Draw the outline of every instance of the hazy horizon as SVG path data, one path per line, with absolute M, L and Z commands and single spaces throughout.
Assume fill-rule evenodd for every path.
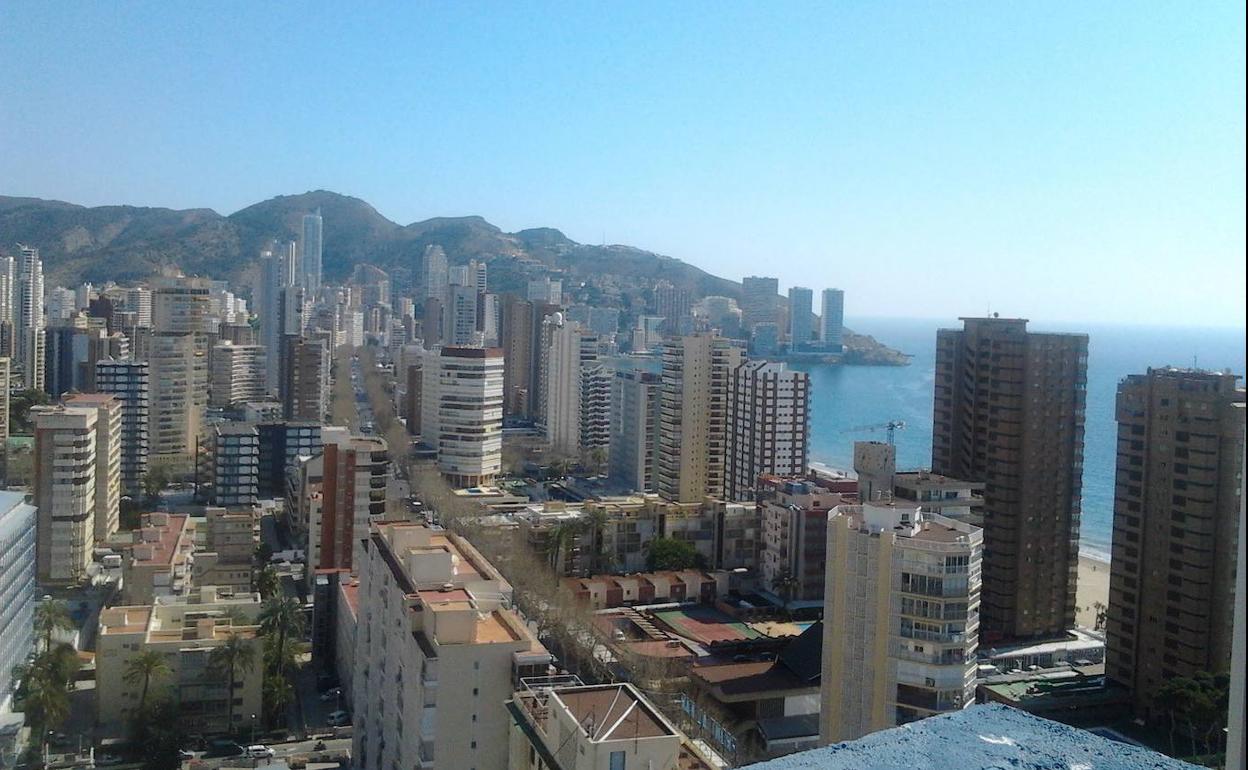
M 985 312 L 1086 322 L 1241 328 L 1245 317 L 1244 7 L 1234 3 L 907 7 L 748 4 L 604 7 L 382 6 L 345 13 L 324 5 L 86 5 L 14 1 L 0 8 L 0 48 L 7 65 L 0 95 L 9 118 L 0 123 L 0 174 L 5 192 L 90 206 L 121 204 L 234 211 L 273 196 L 323 188 L 360 198 L 400 225 L 437 216 L 478 215 L 507 231 L 554 226 L 578 242 L 624 244 L 674 257 L 726 278 L 774 274 L 782 286 L 843 287 L 849 314 L 941 318 Z

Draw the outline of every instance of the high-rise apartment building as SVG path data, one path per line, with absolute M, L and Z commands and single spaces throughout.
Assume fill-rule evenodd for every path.
M 260 464 L 259 431 L 255 425 L 243 422 L 226 422 L 213 426 L 211 433 L 212 465 L 211 473 L 212 503 L 219 506 L 251 508 L 259 498 L 259 474 Z
M 782 362 L 748 361 L 732 370 L 730 383 L 725 480 L 727 500 L 753 500 L 758 477 L 763 474 L 785 477 L 804 477 L 808 466 L 810 384 L 808 373 L 788 369 Z
M 529 407 L 535 362 L 534 344 L 538 336 L 534 321 L 536 310 L 533 303 L 512 295 L 505 295 L 502 300 L 501 315 L 500 341 L 506 363 L 504 389 L 504 413 L 509 416 L 528 417 Z
M 360 770 L 419 767 L 431 770 L 507 770 L 511 721 L 506 704 L 521 679 L 549 675 L 551 657 L 510 606 L 512 590 L 495 568 L 464 540 L 450 533 L 408 523 L 379 524 L 366 540 L 360 572 L 359 605 L 371 610 L 359 613 L 354 660 L 352 760 Z
M 285 358 L 282 363 L 283 375 L 282 401 L 284 418 L 288 420 L 307 420 L 321 422 L 328 410 L 330 389 L 331 353 L 326 339 L 300 336 L 287 336 L 284 348 Z
M 547 438 L 555 452 L 575 457 L 583 451 L 604 447 L 608 440 L 606 425 L 609 393 L 602 393 L 602 385 L 609 382 L 598 365 L 597 336 L 587 331 L 579 324 L 568 321 L 563 313 L 557 312 L 546 318 L 543 350 L 545 375 L 545 408 L 543 412 Z
M 822 313 L 820 321 L 820 341 L 824 349 L 831 352 L 840 352 L 843 346 L 844 293 L 841 289 L 830 288 L 822 291 Z
M 318 504 L 309 506 L 307 557 L 310 569 L 358 569 L 362 559 L 361 544 L 369 530 L 370 523 L 384 519 L 386 508 L 386 489 L 389 478 L 387 444 L 383 438 L 364 436 L 349 436 L 345 432 L 327 431 L 322 451 L 319 457 L 314 458 L 320 478 L 320 485 L 309 492 L 318 495 Z
M 437 245 L 428 245 L 425 250 L 423 263 L 424 287 L 424 295 L 427 300 L 431 298 L 443 301 L 446 295 L 449 284 L 449 269 L 447 257 L 441 246 Z
M 529 281 L 527 289 L 527 299 L 535 303 L 562 306 L 562 280 L 543 277 L 543 278 Z
M 779 324 L 778 302 L 779 284 L 777 278 L 769 277 L 748 276 L 742 280 L 742 298 L 740 306 L 742 315 L 741 323 L 744 331 L 749 332 L 759 323 L 768 323 Z
M 1230 667 L 1237 554 L 1242 487 L 1241 468 L 1244 454 L 1245 394 L 1235 375 L 1173 368 L 1159 368 L 1125 378 L 1118 386 L 1116 413 L 1118 423 L 1117 464 L 1110 591 L 1107 619 L 1106 676 L 1130 688 L 1137 713 L 1149 719 L 1161 715 L 1155 700 L 1157 689 L 1167 681 L 1202 671 L 1225 672 Z
M 104 324 L 98 319 L 89 319 L 79 313 L 70 319 L 44 329 L 44 391 L 54 398 L 70 392 L 87 392 L 95 389 L 94 376 L 96 362 L 110 355 L 110 339 Z M 88 326 L 88 321 L 95 322 Z
M 39 582 L 49 584 L 71 584 L 84 579 L 91 560 L 95 529 L 96 493 L 96 425 L 99 411 L 88 408 L 71 408 L 58 405 L 32 407 L 31 414 L 35 434 L 33 491 L 39 514 L 37 533 L 37 561 Z
M 727 462 L 728 422 L 732 372 L 744 361 L 743 351 L 723 338 L 706 334 L 669 338 L 664 344 L 663 352 L 658 471 L 658 491 L 665 499 L 677 502 L 701 502 L 704 497 L 723 497 Z
M 266 355 L 265 379 L 267 391 L 274 394 L 279 393 L 281 376 L 281 356 L 283 335 L 289 333 L 297 334 L 303 330 L 296 318 L 288 318 L 284 301 L 285 291 L 294 285 L 295 258 L 293 244 L 287 244 L 284 249 L 275 244 L 272 248 L 261 251 L 258 282 L 255 288 L 255 309 L 260 318 L 259 343 L 265 347 Z
M 17 260 L 10 255 L 0 254 L 0 324 L 6 323 L 11 325 L 15 319 L 16 286 L 17 270 Z M 6 355 L 11 354 L 11 351 L 5 351 Z
M 788 296 L 789 314 L 789 339 L 791 348 L 796 351 L 811 346 L 814 331 L 813 298 L 813 291 L 807 287 L 790 287 Z
M 150 328 L 152 324 L 152 307 L 153 303 L 151 289 L 144 287 L 134 287 L 125 290 L 123 306 L 126 311 L 135 313 L 135 326 Z
M 208 400 L 208 382 L 206 352 L 198 342 L 194 333 L 158 333 L 151 335 L 149 356 L 150 372 L 150 408 L 149 431 L 150 461 L 186 468 L 190 467 L 194 455 Z
M 1028 333 L 1026 319 L 964 318 L 963 330 L 940 329 L 937 336 L 932 472 L 984 483 L 984 546 L 983 632 L 986 640 L 1060 635 L 1074 625 L 1086 395 L 1087 335 Z
M 34 647 L 34 612 L 37 594 L 36 571 L 36 533 L 38 513 L 35 507 L 29 503 L 25 494 L 15 491 L 0 491 L 0 567 L 0 595 L 5 599 L 0 605 L 0 714 L 8 712 L 13 690 L 12 672 L 18 666 L 26 662 Z
M 93 538 L 98 542 L 103 542 L 118 530 L 119 524 L 121 489 L 121 469 L 123 425 L 123 405 L 114 395 L 103 393 L 69 395 L 63 402 L 66 407 L 92 409 L 98 413 L 95 428 L 96 445 L 95 450 L 95 502 Z
M 657 374 L 635 370 L 619 370 L 612 379 L 610 440 L 609 449 L 609 477 L 617 484 L 625 488 L 642 492 L 654 492 L 657 488 L 657 464 L 661 382 Z
M 664 319 L 662 326 L 665 332 L 669 334 L 686 334 L 692 332 L 692 299 L 688 290 L 667 285 L 658 287 L 654 290 L 655 308 L 656 315 Z
M 501 349 L 445 347 L 426 355 L 423 369 L 421 435 L 423 442 L 436 450 L 439 469 L 454 485 L 475 486 L 492 481 L 501 471 L 503 374 L 504 358 Z
M 977 633 L 983 535 L 979 528 L 906 505 L 837 505 L 827 521 L 827 556 L 821 686 L 820 737 L 824 744 L 852 740 L 872 732 L 973 705 L 975 698 Z
M 10 433 L 9 419 L 11 379 L 10 361 L 8 357 L 0 356 L 0 487 L 7 486 L 8 472 L 8 441 Z
M 319 207 L 316 212 L 307 214 L 302 217 L 301 237 L 299 242 L 300 254 L 301 284 L 311 298 L 315 298 L 319 293 L 322 282 L 323 221 Z
M 213 281 L 207 278 L 195 277 L 161 277 L 153 280 L 152 309 L 152 323 L 155 333 L 191 333 L 197 335 L 200 345 L 207 351 L 207 335 L 216 331 L 216 319 L 212 311 Z
M 763 589 L 771 592 L 790 606 L 820 606 L 824 597 L 824 588 L 827 522 L 830 511 L 844 500 L 840 494 L 799 479 L 769 478 L 760 486 L 756 505 L 762 530 L 759 572 Z
M 457 346 L 470 346 L 483 344 L 483 337 L 478 330 L 478 293 L 475 286 L 453 282 L 448 291 L 446 309 L 446 340 L 449 344 Z M 462 280 L 471 280 L 465 276 Z
M 213 346 L 211 359 L 209 381 L 209 406 L 226 408 L 239 403 L 262 400 L 267 394 L 265 379 L 267 367 L 265 348 L 261 345 L 248 345 L 222 342 Z
M 21 369 L 23 386 L 29 389 L 43 389 L 44 342 L 43 331 L 45 323 L 43 266 L 37 249 L 20 244 L 14 295 L 14 357 Z
M 96 362 L 96 391 L 113 395 L 121 404 L 120 475 L 122 494 L 136 499 L 145 494 L 144 481 L 147 473 L 149 452 L 150 370 L 148 361 L 118 360 L 109 358 Z

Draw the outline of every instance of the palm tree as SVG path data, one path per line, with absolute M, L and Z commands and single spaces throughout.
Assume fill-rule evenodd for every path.
M 793 594 L 800 584 L 798 578 L 786 571 L 772 580 L 772 588 L 780 593 L 786 604 L 792 600 Z
M 168 675 L 171 671 L 170 667 L 162 654 L 153 650 L 146 650 L 135 656 L 127 663 L 123 679 L 128 684 L 142 683 L 139 704 L 136 714 L 141 716 L 145 713 L 150 685 L 152 681 Z
M 41 602 L 37 607 L 34 614 L 34 626 L 37 633 L 43 640 L 42 648 L 45 652 L 52 649 L 52 638 L 56 631 L 73 631 L 76 627 L 70 615 L 67 604 L 63 601 L 48 598 Z
M 209 670 L 228 677 L 227 733 L 232 732 L 234 728 L 234 697 L 237 678 L 239 674 L 246 674 L 254 668 L 254 649 L 236 632 L 232 632 L 223 645 L 213 649 L 209 658 Z
M 26 671 L 27 677 L 23 684 L 26 691 L 25 711 L 33 732 L 40 736 L 41 757 L 47 757 L 48 735 L 64 722 L 69 715 L 70 705 L 67 691 L 64 682 L 58 680 L 52 670 L 40 666 L 33 666 Z
M 282 598 L 274 596 L 267 601 L 260 615 L 260 628 L 267 638 L 274 640 L 271 669 L 279 674 L 284 671 L 291 657 L 288 653 L 287 646 L 291 638 L 301 638 L 304 630 L 304 620 L 303 611 L 298 601 L 292 598 Z
M 263 682 L 264 700 L 264 706 L 266 714 L 266 721 L 271 728 L 279 724 L 287 707 L 294 700 L 294 691 L 290 678 L 277 673 L 271 673 L 265 677 Z

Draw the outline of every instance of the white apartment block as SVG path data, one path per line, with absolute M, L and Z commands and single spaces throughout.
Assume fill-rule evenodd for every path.
M 631 684 L 621 683 L 585 686 L 574 676 L 525 679 L 507 706 L 513 719 L 509 739 L 509 770 L 709 770 L 714 766 L 691 741 Z
M 103 736 L 118 737 L 128 735 L 130 720 L 139 704 L 143 683 L 126 681 L 127 664 L 145 650 L 161 653 L 171 673 L 151 683 L 148 698 L 158 696 L 162 689 L 180 704 L 179 729 L 184 736 L 227 733 L 229 706 L 228 676 L 211 665 L 211 653 L 234 636 L 240 637 L 253 659 L 251 672 L 235 671 L 233 727 L 236 731 L 258 723 L 262 710 L 262 675 L 263 640 L 260 636 L 258 618 L 262 608 L 259 594 L 218 595 L 217 588 L 208 586 L 182 597 L 163 597 L 148 605 L 106 607 L 100 614 L 95 662 L 99 730 Z
M 828 519 L 820 737 L 823 744 L 851 740 L 876 731 L 940 713 L 959 710 L 974 703 L 983 538 L 982 530 L 970 524 L 920 510 L 916 505 L 837 505 Z
M 212 348 L 209 378 L 209 406 L 227 408 L 238 403 L 261 400 L 266 396 L 266 351 L 263 345 L 240 345 L 222 341 Z
M 727 498 L 733 500 L 752 500 L 759 475 L 767 474 L 783 477 L 803 477 L 808 465 L 810 384 L 807 372 L 790 370 L 782 363 L 749 360 L 733 370 L 729 405 L 725 481 Z
M 96 444 L 94 538 L 97 542 L 103 542 L 118 530 L 121 492 L 121 445 L 123 429 L 122 403 L 113 395 L 101 393 L 74 394 L 65 398 L 63 403 L 68 407 L 95 409 L 97 413 L 96 430 Z
M 549 675 L 550 656 L 510 607 L 511 588 L 488 562 L 463 539 L 444 531 L 406 522 L 379 524 L 366 542 L 366 555 L 360 568 L 359 611 L 354 662 L 353 758 L 356 769 L 420 768 L 424 770 L 506 770 L 511 719 L 506 704 L 522 678 Z
M 190 466 L 208 401 L 208 382 L 206 354 L 197 343 L 196 334 L 190 332 L 153 334 L 150 339 L 150 416 L 149 423 L 150 463 L 165 463 L 185 468 Z
M 35 503 L 39 510 L 37 533 L 37 573 L 41 583 L 69 584 L 83 580 L 91 560 L 94 541 L 96 501 L 96 463 L 98 410 L 90 408 L 69 408 L 62 406 L 36 406 L 30 410 L 35 433 L 34 482 Z
M 501 471 L 502 453 L 502 415 L 504 360 L 501 348 L 444 347 L 426 354 L 422 375 L 421 418 L 421 440 L 436 450 L 439 469 L 454 486 L 477 486 L 490 483 Z

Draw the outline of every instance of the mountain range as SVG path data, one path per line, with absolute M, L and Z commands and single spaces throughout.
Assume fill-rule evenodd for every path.
M 48 285 L 74 286 L 83 281 L 124 283 L 142 280 L 168 269 L 229 280 L 236 285 L 248 285 L 259 253 L 270 241 L 296 239 L 302 216 L 319 208 L 323 217 L 323 268 L 327 282 L 344 280 L 358 264 L 372 264 L 390 273 L 399 286 L 409 285 L 418 277 L 426 246 L 440 244 L 454 265 L 476 258 L 500 261 L 499 279 L 509 274 L 516 282 L 545 268 L 562 270 L 569 279 L 616 277 L 620 282 L 650 285 L 662 278 L 698 297 L 712 295 L 740 296 L 740 284 L 713 275 L 677 259 L 626 246 L 579 244 L 552 227 L 508 233 L 478 216 L 441 217 L 405 225 L 392 222 L 363 200 L 320 189 L 298 195 L 278 196 L 225 216 L 209 209 L 174 209 L 126 206 L 85 207 L 61 201 L 0 196 L 0 251 L 13 251 L 18 242 L 39 248 Z M 491 263 L 491 284 L 495 284 L 495 265 Z

